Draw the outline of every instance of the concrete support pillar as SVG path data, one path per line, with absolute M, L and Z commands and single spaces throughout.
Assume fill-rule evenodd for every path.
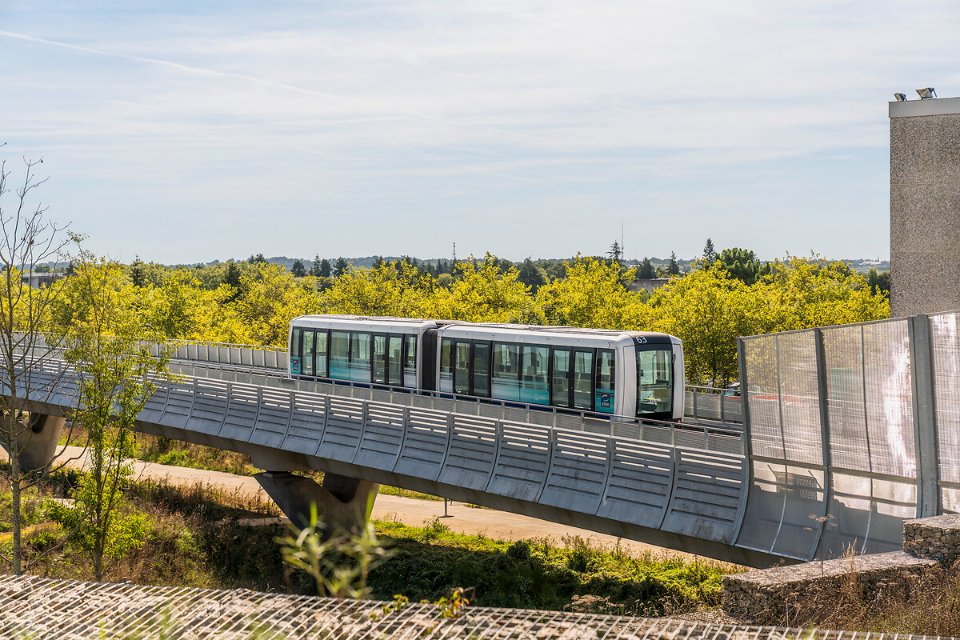
M 17 442 L 21 469 L 25 471 L 38 470 L 49 466 L 56 452 L 58 441 L 65 422 L 65 417 L 31 413 L 26 427 L 19 433 Z
M 357 533 L 365 527 L 370 517 L 379 484 L 326 473 L 322 486 L 310 478 L 294 475 L 288 472 L 272 472 L 268 471 L 254 476 L 266 492 L 277 504 L 283 513 L 299 528 L 309 525 L 310 505 L 317 504 L 318 521 L 322 522 L 326 537 L 339 533 Z

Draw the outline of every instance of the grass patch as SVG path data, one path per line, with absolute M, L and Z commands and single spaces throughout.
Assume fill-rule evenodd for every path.
M 595 547 L 576 537 L 556 543 L 545 539 L 514 542 L 500 541 L 485 536 L 456 534 L 437 519 L 421 528 L 390 521 L 375 522 L 378 534 L 392 556 L 371 573 L 369 581 L 374 597 L 389 600 L 401 593 L 413 600 L 436 600 L 455 587 L 469 588 L 475 605 L 649 615 L 682 612 L 718 604 L 721 575 L 734 567 L 712 562 L 646 555 L 631 556 L 618 549 Z M 286 532 L 283 526 L 266 518 L 278 515 L 272 503 L 247 499 L 241 494 L 198 485 L 188 489 L 155 482 L 136 482 L 129 488 L 130 499 L 149 520 L 148 533 L 141 548 L 107 567 L 106 579 L 179 586 L 250 589 L 310 594 L 313 580 L 284 566 L 276 538 Z M 28 573 L 50 577 L 90 580 L 93 572 L 85 557 L 71 549 L 65 532 L 45 517 L 45 502 L 66 496 L 78 478 L 76 473 L 55 474 L 48 485 L 29 493 L 25 552 Z M 9 510 L 9 492 L 1 492 L 0 501 Z M 7 544 L 0 535 L 0 547 L 5 556 Z
M 719 605 L 722 575 L 735 570 L 734 566 L 708 561 L 691 561 L 677 557 L 657 557 L 650 553 L 632 557 L 617 548 L 607 549 L 589 544 L 580 537 L 567 538 L 558 544 L 546 539 L 511 542 L 496 540 L 480 535 L 466 535 L 453 532 L 445 525 L 436 520 L 424 527 L 412 527 L 395 522 L 377 522 L 378 532 L 387 539 L 394 553 L 391 560 L 371 573 L 370 584 L 377 598 L 389 598 L 395 593 L 403 593 L 413 600 L 434 600 L 458 586 L 473 588 L 476 605 L 639 615 L 660 615 L 683 612 Z

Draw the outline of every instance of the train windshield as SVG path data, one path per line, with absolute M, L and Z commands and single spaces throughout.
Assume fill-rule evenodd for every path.
M 656 414 L 672 415 L 673 405 L 673 354 L 671 348 L 649 348 L 643 349 L 638 347 L 636 354 L 637 368 L 637 408 L 636 412 L 638 416 L 648 416 Z

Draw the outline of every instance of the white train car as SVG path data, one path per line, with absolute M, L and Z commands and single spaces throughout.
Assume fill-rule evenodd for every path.
M 290 373 L 295 377 L 322 379 L 417 389 L 433 390 L 435 377 L 434 359 L 437 330 L 443 322 L 400 318 L 335 315 L 309 315 L 295 318 L 290 323 L 289 341 Z
M 682 345 L 678 338 L 659 333 L 500 324 L 473 324 L 457 323 L 438 329 L 439 347 L 436 364 L 437 390 L 447 393 L 599 413 L 663 420 L 680 420 L 683 415 L 684 372 Z
M 383 317 L 312 315 L 291 320 L 289 337 L 290 373 L 292 377 L 328 380 L 483 398 L 514 403 L 557 407 L 561 409 L 663 420 L 679 420 L 683 417 L 684 371 L 682 344 L 677 337 L 656 333 L 500 324 L 482 324 Z

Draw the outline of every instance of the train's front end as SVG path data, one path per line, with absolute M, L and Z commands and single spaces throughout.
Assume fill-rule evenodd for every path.
M 634 343 L 637 391 L 636 396 L 636 415 L 641 418 L 660 420 L 679 420 L 683 417 L 684 407 L 684 368 L 682 344 L 679 338 L 665 334 L 644 334 L 633 336 Z

